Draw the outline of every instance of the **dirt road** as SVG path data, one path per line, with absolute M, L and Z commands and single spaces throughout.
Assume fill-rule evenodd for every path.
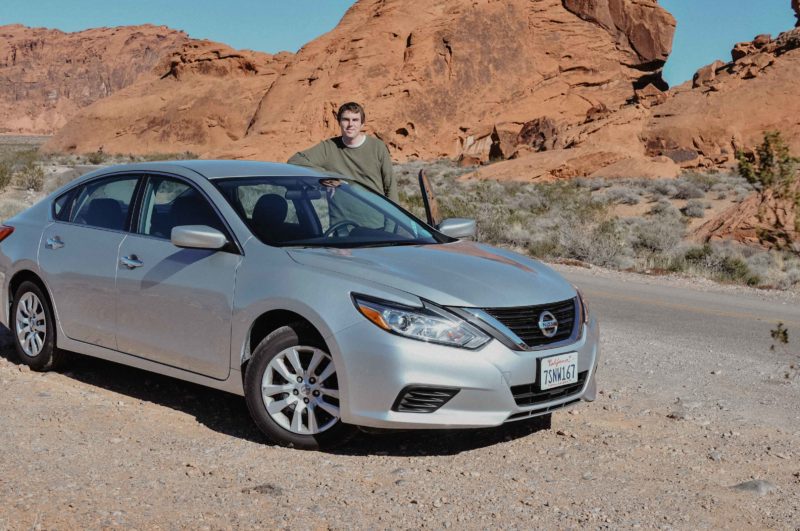
M 517 423 L 493 430 L 365 435 L 335 453 L 304 452 L 270 446 L 251 425 L 242 398 L 102 361 L 79 357 L 66 373 L 37 374 L 16 363 L 7 330 L 0 339 L 0 529 L 149 528 L 175 529 L 264 528 L 521 528 L 800 529 L 800 378 L 783 377 L 800 350 L 800 336 L 790 327 L 790 346 L 770 351 L 769 329 L 776 315 L 790 317 L 798 306 L 795 296 L 663 279 L 562 268 L 568 276 L 583 287 L 602 322 L 603 359 L 599 371 L 602 393 L 598 401 L 555 414 L 552 430 L 531 432 L 531 426 Z M 710 312 L 699 293 L 732 307 Z M 741 316 L 761 311 L 752 329 L 747 328 Z

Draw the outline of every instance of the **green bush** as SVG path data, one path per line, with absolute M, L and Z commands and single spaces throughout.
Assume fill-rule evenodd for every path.
M 797 172 L 797 164 L 799 159 L 790 155 L 788 146 L 779 131 L 767 131 L 764 135 L 764 140 L 754 153 L 747 153 L 741 150 L 737 152 L 738 170 L 741 176 L 758 189 L 763 190 L 774 187 L 777 192 L 785 191 L 794 179 Z
M 93 165 L 101 165 L 107 162 L 107 155 L 103 151 L 99 150 L 92 153 L 87 154 L 86 157 L 87 162 Z

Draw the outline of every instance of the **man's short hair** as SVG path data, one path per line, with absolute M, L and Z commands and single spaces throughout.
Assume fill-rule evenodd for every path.
M 361 122 L 365 124 L 365 113 L 363 107 L 359 104 L 355 102 L 348 102 L 342 105 L 341 105 L 337 112 L 337 121 L 341 121 L 342 115 L 346 112 L 359 113 L 361 117 Z

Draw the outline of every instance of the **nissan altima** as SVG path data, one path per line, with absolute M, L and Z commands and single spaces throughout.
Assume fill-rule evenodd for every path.
M 414 429 L 489 427 L 536 417 L 548 420 L 552 411 L 595 396 L 599 330 L 580 293 L 557 273 L 533 259 L 471 241 L 475 221 L 449 218 L 432 227 L 384 197 L 346 178 L 288 165 L 238 161 L 178 161 L 124 165 L 100 169 L 72 182 L 0 226 L 0 321 L 11 329 L 20 361 L 39 372 L 60 367 L 74 351 L 243 395 L 254 423 L 275 443 L 307 449 L 329 447 L 345 442 L 358 427 Z

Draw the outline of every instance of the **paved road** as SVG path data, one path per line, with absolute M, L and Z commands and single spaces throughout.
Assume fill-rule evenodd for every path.
M 721 403 L 723 408 L 730 408 L 749 420 L 760 420 L 782 424 L 789 420 L 800 430 L 800 414 L 795 406 L 797 398 L 796 385 L 786 385 L 785 374 L 792 362 L 800 362 L 800 299 L 786 294 L 630 275 L 605 274 L 573 268 L 557 268 L 586 294 L 590 307 L 601 320 L 601 333 L 604 352 L 601 379 L 610 387 L 625 385 L 632 380 L 642 382 L 638 390 L 659 399 L 699 400 L 703 405 Z M 774 343 L 769 333 L 781 321 L 788 330 L 790 342 L 788 347 L 769 348 Z

